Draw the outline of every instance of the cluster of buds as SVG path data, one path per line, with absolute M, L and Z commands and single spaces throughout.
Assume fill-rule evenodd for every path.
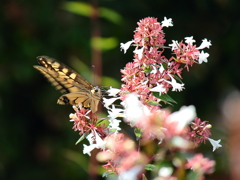
M 184 69 L 188 69 L 194 64 L 200 64 L 207 61 L 208 54 L 201 49 L 211 47 L 211 42 L 206 39 L 204 39 L 199 47 L 194 45 L 195 41 L 192 37 L 186 37 L 184 42 L 173 41 L 169 46 L 165 45 L 166 41 L 163 27 L 173 26 L 171 19 L 164 18 L 161 23 L 155 18 L 148 17 L 138 22 L 138 26 L 134 32 L 134 39 L 124 44 L 120 44 L 125 53 L 131 46 L 135 47 L 133 61 L 126 64 L 125 68 L 121 70 L 123 83 L 120 89 L 110 88 L 107 92 L 112 98 L 103 98 L 103 102 L 108 112 L 108 116 L 107 120 L 100 119 L 94 114 L 80 107 L 80 110 L 74 106 L 76 113 L 69 116 L 74 123 L 74 130 L 79 132 L 81 136 L 80 140 L 86 137 L 89 141 L 89 145 L 84 145 L 84 153 L 91 155 L 91 151 L 96 148 L 101 151 L 97 154 L 97 160 L 107 163 L 102 167 L 106 169 L 105 177 L 111 174 L 116 174 L 122 179 L 136 179 L 140 178 L 144 179 L 146 170 L 151 171 L 155 179 L 183 179 L 182 175 L 177 170 L 188 169 L 193 170 L 199 178 L 204 178 L 204 174 L 212 173 L 215 162 L 206 158 L 201 154 L 195 154 L 190 153 L 196 147 L 208 140 L 213 146 L 213 151 L 220 147 L 220 140 L 216 141 L 209 138 L 211 125 L 207 121 L 203 121 L 196 116 L 195 106 L 184 106 L 178 111 L 172 113 L 167 109 L 161 108 L 161 103 L 166 103 L 170 104 L 175 102 L 168 94 L 169 90 L 176 91 L 182 91 L 184 87 L 181 74 Z M 134 131 L 136 138 L 133 140 L 125 134 L 120 133 L 121 129 L 119 125 L 121 121 L 125 121 Z M 166 50 L 172 51 L 173 56 L 168 58 L 163 55 Z M 117 100 L 121 101 L 122 108 L 117 108 L 113 103 Z

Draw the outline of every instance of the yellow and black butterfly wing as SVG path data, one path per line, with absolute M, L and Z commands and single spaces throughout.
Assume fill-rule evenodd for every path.
M 67 93 L 76 92 L 80 91 L 82 89 L 86 89 L 90 90 L 93 89 L 93 86 L 87 81 L 83 78 L 76 72 L 70 68 L 54 59 L 46 56 L 40 56 L 36 58 L 41 66 L 35 66 L 34 67 L 39 70 L 39 68 L 37 67 L 45 67 L 45 71 L 41 70 L 39 71 L 41 72 L 48 78 L 46 74 L 46 73 L 52 77 L 53 78 L 48 80 L 55 86 L 55 84 L 54 80 L 64 89 L 66 89 L 62 91 L 67 91 Z M 60 88 L 56 86 L 56 88 L 62 92 Z
M 34 66 L 34 69 L 35 68 L 41 72 L 52 84 L 54 86 L 63 93 L 65 94 L 58 99 L 58 104 L 70 104 L 75 105 L 81 102 L 83 106 L 91 109 L 93 113 L 97 111 L 97 106 L 100 100 L 101 96 L 101 91 L 98 87 L 94 87 L 77 73 L 75 71 L 61 63 L 52 58 L 50 58 L 46 56 L 38 56 L 40 57 L 37 57 L 38 62 L 43 66 Z

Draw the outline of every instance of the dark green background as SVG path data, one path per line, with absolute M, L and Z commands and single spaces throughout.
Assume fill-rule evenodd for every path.
M 89 74 L 87 70 L 77 66 L 79 62 L 73 59 L 78 58 L 90 68 L 91 64 L 91 49 L 90 42 L 91 36 L 90 32 L 91 25 L 89 17 L 74 14 L 63 9 L 62 4 L 69 1 L 51 0 L 2 0 L 0 6 L 0 115 L 0 179 L 12 180 L 49 179 L 86 179 L 88 175 L 87 155 L 82 155 L 82 144 L 75 146 L 74 144 L 78 138 L 78 133 L 73 131 L 68 116 L 73 111 L 70 106 L 60 106 L 55 103 L 60 94 L 32 66 L 37 64 L 36 56 L 47 55 L 55 58 L 63 62 L 82 74 L 86 79 Z M 198 116 L 204 120 L 208 120 L 213 126 L 214 139 L 221 138 L 223 147 L 212 154 L 212 148 L 208 143 L 199 150 L 211 158 L 217 160 L 216 174 L 208 178 L 229 177 L 226 144 L 227 131 L 221 119 L 220 102 L 231 90 L 239 88 L 239 81 L 240 75 L 239 70 L 240 64 L 238 52 L 239 52 L 240 29 L 239 10 L 240 4 L 238 0 L 189 0 L 183 1 L 167 0 L 99 0 L 98 5 L 112 10 L 120 15 L 120 21 L 111 22 L 106 18 L 100 18 L 101 33 L 103 37 L 114 37 L 117 41 L 117 46 L 111 49 L 102 51 L 103 61 L 103 76 L 112 78 L 120 83 L 121 75 L 119 70 L 128 62 L 132 60 L 132 52 L 128 51 L 125 55 L 119 50 L 119 43 L 131 40 L 138 21 L 146 17 L 155 17 L 162 21 L 165 16 L 173 19 L 174 27 L 164 28 L 168 45 L 172 39 L 180 41 L 185 37 L 193 35 L 199 46 L 203 38 L 211 39 L 212 47 L 207 51 L 210 55 L 208 64 L 196 65 L 187 72 L 183 73 L 183 80 L 185 84 L 185 91 L 178 93 L 171 93 L 171 96 L 179 103 L 173 108 L 176 110 L 183 105 L 195 104 Z M 109 81 L 103 84 L 112 85 Z

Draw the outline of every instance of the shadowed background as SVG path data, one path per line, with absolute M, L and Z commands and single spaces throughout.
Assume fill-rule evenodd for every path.
M 195 65 L 182 75 L 186 90 L 182 92 L 169 94 L 179 103 L 171 109 L 176 110 L 183 105 L 195 105 L 198 115 L 202 120 L 206 120 L 213 124 L 213 139 L 221 138 L 223 147 L 212 153 L 212 146 L 208 143 L 197 150 L 217 161 L 216 172 L 206 179 L 230 179 L 230 170 L 228 162 L 228 135 L 227 127 L 221 112 L 221 104 L 226 96 L 233 90 L 240 88 L 240 75 L 239 70 L 240 64 L 238 43 L 240 39 L 240 21 L 238 17 L 240 2 L 236 0 L 218 0 L 174 1 L 134 0 L 130 1 L 124 0 L 75 1 L 51 0 L 3 0 L 0 4 L 0 144 L 0 179 L 15 180 L 46 179 L 92 179 L 88 163 L 89 156 L 82 154 L 82 143 L 75 147 L 75 143 L 79 137 L 77 132 L 73 132 L 71 123 L 68 116 L 74 110 L 69 106 L 60 106 L 55 103 L 61 94 L 52 87 L 42 75 L 32 67 L 37 64 L 36 57 L 40 55 L 46 55 L 57 59 L 75 70 L 92 83 L 107 86 L 120 87 L 121 74 L 120 70 L 125 64 L 133 59 L 132 48 L 125 54 L 119 50 L 119 42 L 126 42 L 133 39 L 133 33 L 139 20 L 146 17 L 156 17 L 161 22 L 165 16 L 173 19 L 174 27 L 164 28 L 168 45 L 173 40 L 181 41 L 185 37 L 193 35 L 198 46 L 204 38 L 211 40 L 213 46 L 206 50 L 210 55 L 208 64 Z M 96 171 L 103 171 L 100 167 Z M 93 72 L 98 75 L 92 76 Z

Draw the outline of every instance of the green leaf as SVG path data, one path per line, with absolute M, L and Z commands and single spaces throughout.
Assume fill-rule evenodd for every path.
M 72 13 L 84 16 L 90 17 L 93 13 L 93 9 L 89 4 L 81 2 L 64 2 L 63 5 L 63 9 L 64 9 Z
M 63 9 L 72 13 L 88 17 L 90 17 L 92 16 L 94 12 L 93 8 L 90 4 L 82 2 L 75 2 L 71 1 L 73 2 L 64 2 L 62 6 Z M 99 7 L 99 16 L 106 19 L 107 20 L 111 22 L 116 24 L 120 24 L 122 20 L 123 19 L 121 15 L 115 11 L 112 10 L 107 8 L 101 7 Z
M 85 139 L 85 137 L 89 134 L 85 133 L 77 140 L 78 141 L 74 144 L 76 145 L 81 142 L 81 141 Z
M 101 119 L 97 121 L 96 126 L 101 126 L 99 125 L 106 123 L 104 124 L 109 124 L 109 121 L 105 119 Z
M 143 72 L 149 73 L 153 70 L 150 68 L 152 67 L 148 66 L 143 69 L 145 71 Z
M 183 83 L 181 79 L 178 77 L 180 76 L 174 75 L 174 80 L 175 78 L 178 82 Z
M 162 63 L 163 68 L 166 69 L 167 69 L 168 65 L 167 63 Z
M 138 141 L 142 136 L 142 129 L 138 128 L 135 128 L 134 131 L 135 135 Z
M 117 47 L 118 43 L 119 44 L 117 39 L 113 37 L 105 38 L 99 37 L 95 37 L 91 39 L 91 46 L 96 49 L 107 50 L 113 49 Z
M 109 129 L 110 133 L 113 133 L 117 131 L 117 129 Z
M 161 105 L 155 101 L 151 100 L 147 102 L 147 104 L 152 105 L 159 105 L 157 106 Z
M 101 7 L 99 8 L 100 14 L 100 16 L 108 20 L 109 21 L 113 22 L 113 23 L 117 24 L 121 23 L 122 19 L 123 19 L 121 15 L 115 11 L 112 10 L 107 8 Z
M 163 94 L 159 95 L 159 92 L 153 92 L 153 95 L 158 98 L 165 102 L 166 103 L 170 104 L 174 103 L 178 103 L 173 99 L 167 94 Z
M 145 164 L 145 169 L 149 171 L 153 171 L 154 170 L 156 166 L 152 164 L 147 164 L 146 166 Z

